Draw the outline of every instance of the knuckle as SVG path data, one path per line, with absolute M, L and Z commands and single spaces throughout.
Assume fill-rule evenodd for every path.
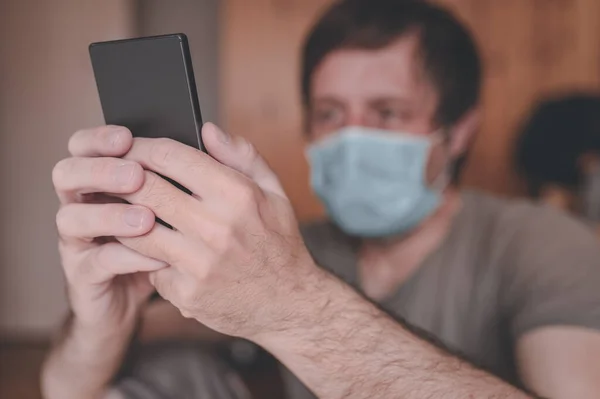
M 68 143 L 68 149 L 69 153 L 74 154 L 76 150 L 76 145 L 78 140 L 86 135 L 88 131 L 87 129 L 80 129 L 70 136 Z
M 171 163 L 175 156 L 176 148 L 175 141 L 171 139 L 167 138 L 158 138 L 154 140 L 151 149 L 150 157 L 150 161 L 154 166 L 163 167 Z
M 146 171 L 145 174 L 145 181 L 139 193 L 140 199 L 143 203 L 150 204 L 153 210 L 157 212 L 172 212 L 175 208 L 173 205 L 176 198 L 173 193 L 169 190 L 169 183 L 154 173 Z
M 246 182 L 242 182 L 236 186 L 235 191 L 235 196 L 239 204 L 246 205 L 250 205 L 256 202 L 256 190 L 253 184 Z
M 67 158 L 59 161 L 54 167 L 52 171 L 52 180 L 55 188 L 59 189 L 65 186 L 65 181 L 68 177 L 69 173 L 72 169 L 72 158 Z
M 58 231 L 61 236 L 68 232 L 72 222 L 72 214 L 70 206 L 63 206 L 57 212 L 55 220 Z
M 156 190 L 156 188 L 159 182 L 159 178 L 155 173 L 148 171 L 144 171 L 144 183 L 139 191 L 140 195 L 146 197 L 152 195 Z
M 231 214 L 238 215 L 244 215 L 248 216 L 254 214 L 257 210 L 260 197 L 258 187 L 253 184 L 248 182 L 245 182 L 236 188 L 236 201 L 234 209 L 236 210 Z
M 69 273 L 70 267 L 74 261 L 74 251 L 71 245 L 70 245 L 65 241 L 59 238 L 58 243 L 58 250 L 61 260 L 62 266 L 64 270 L 66 276 L 69 277 Z
M 211 227 L 211 233 L 207 241 L 211 247 L 214 252 L 220 255 L 227 253 L 232 244 L 236 234 L 232 225 L 228 224 L 221 224 Z
M 245 140 L 245 142 L 243 152 L 245 159 L 246 159 L 251 163 L 253 163 L 259 156 L 259 154 L 255 146 L 251 143 L 249 141 Z

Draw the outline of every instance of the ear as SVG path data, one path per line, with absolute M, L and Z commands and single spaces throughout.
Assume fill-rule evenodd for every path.
M 452 128 L 450 132 L 450 147 L 449 147 L 451 158 L 457 158 L 465 154 L 468 150 L 476 132 L 479 127 L 481 119 L 480 116 L 480 110 L 478 106 L 475 106 L 468 111 Z

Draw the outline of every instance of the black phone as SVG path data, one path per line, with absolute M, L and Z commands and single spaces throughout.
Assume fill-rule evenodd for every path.
M 93 43 L 88 47 L 106 124 L 125 126 L 130 129 L 134 137 L 146 137 L 150 138 L 167 137 L 204 151 L 201 136 L 202 121 L 188 42 L 186 34 L 173 34 Z

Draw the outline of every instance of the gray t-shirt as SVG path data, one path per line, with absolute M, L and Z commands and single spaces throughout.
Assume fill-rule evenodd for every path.
M 415 273 L 381 304 L 385 310 L 430 333 L 450 348 L 462 354 L 468 359 L 513 383 L 520 383 L 516 370 L 514 355 L 515 342 L 522 334 L 539 327 L 553 325 L 572 325 L 600 330 L 600 246 L 595 235 L 582 224 L 561 213 L 523 201 L 513 201 L 496 198 L 475 192 L 463 192 L 463 208 L 455 218 L 443 243 L 426 258 Z M 357 246 L 329 222 L 304 226 L 303 233 L 305 241 L 317 263 L 359 290 L 357 271 Z M 313 397 L 292 375 L 286 375 L 290 398 L 296 399 Z

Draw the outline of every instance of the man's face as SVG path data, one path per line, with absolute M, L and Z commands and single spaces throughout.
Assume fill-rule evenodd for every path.
M 333 52 L 326 57 L 316 69 L 312 77 L 311 86 L 310 111 L 308 118 L 309 140 L 317 140 L 346 126 L 363 126 L 421 135 L 430 135 L 439 128 L 433 122 L 439 99 L 437 92 L 424 73 L 418 53 L 418 38 L 414 36 L 406 36 L 379 50 L 344 49 Z M 447 159 L 447 151 L 441 144 L 434 146 L 428 162 L 427 173 L 427 180 L 430 181 L 442 171 Z

